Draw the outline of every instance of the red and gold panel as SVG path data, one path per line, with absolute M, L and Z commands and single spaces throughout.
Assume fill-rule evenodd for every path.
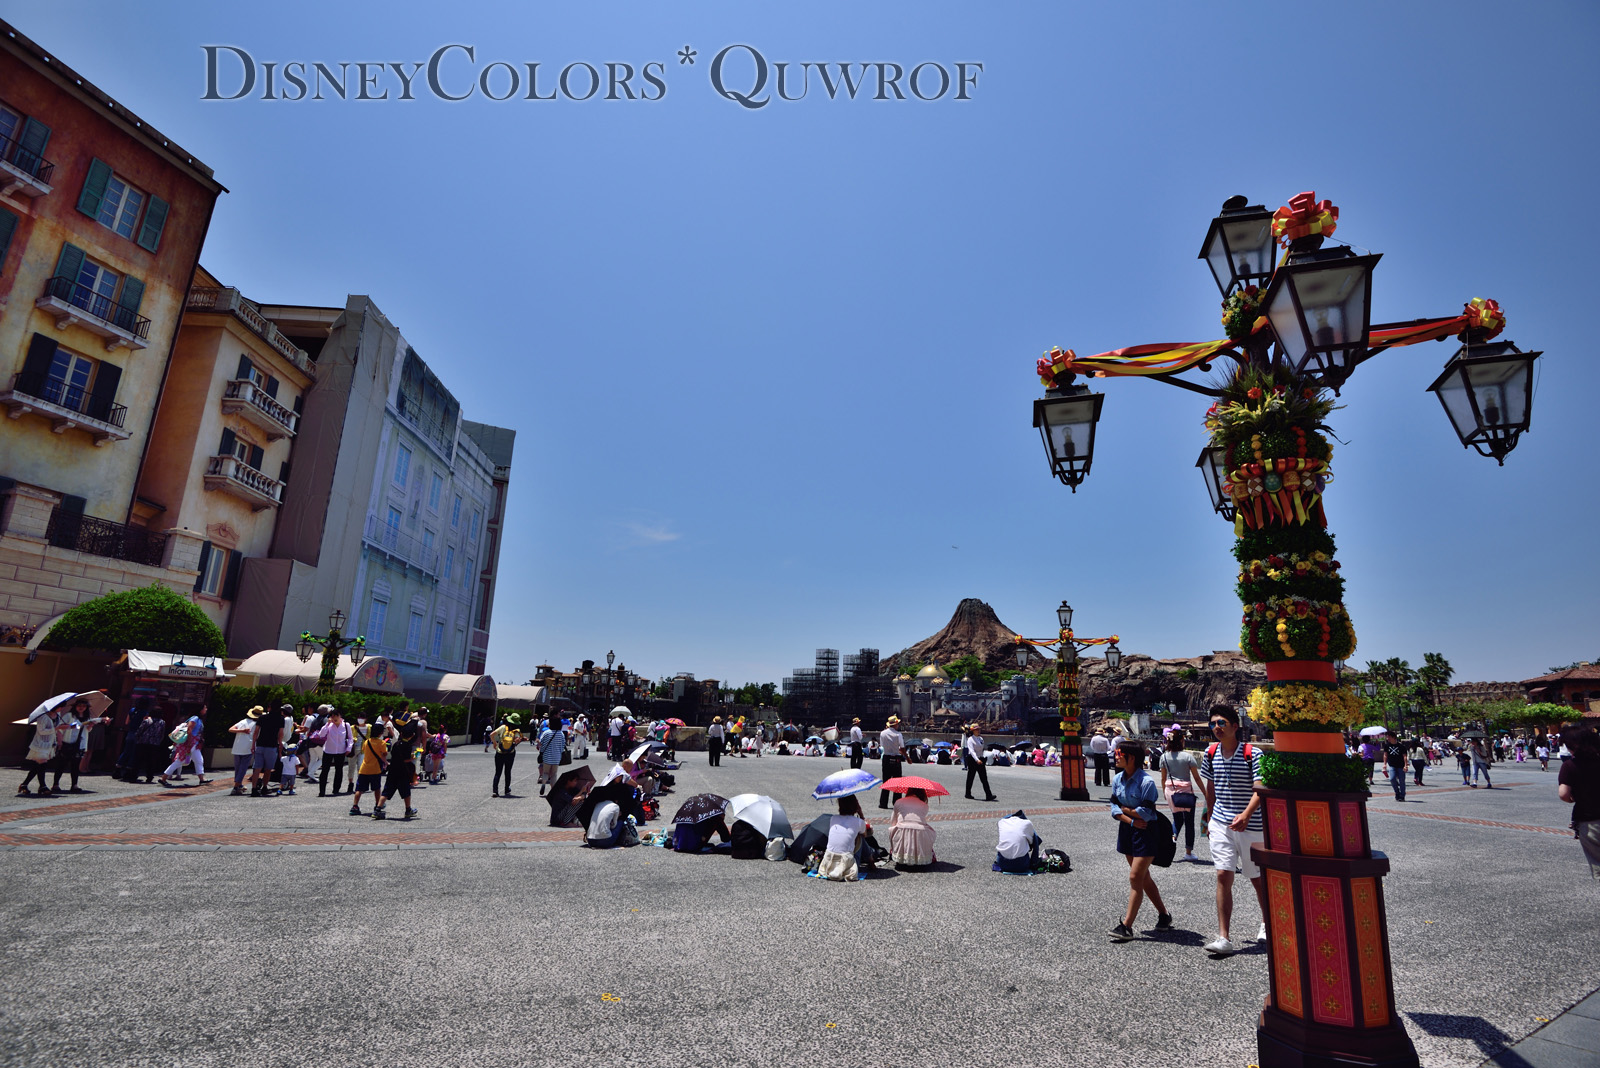
M 1297 800 L 1295 805 L 1299 834 L 1299 847 L 1302 854 L 1330 857 L 1334 855 L 1334 835 L 1328 801 L 1317 801 Z
M 1281 852 L 1290 852 L 1290 840 L 1288 809 L 1288 802 L 1286 798 L 1270 797 L 1266 799 L 1266 823 L 1268 848 Z
M 1310 981 L 1312 1018 L 1319 1023 L 1353 1028 L 1356 1024 L 1351 994 L 1350 966 L 1344 921 L 1342 882 L 1336 877 L 1302 875 L 1301 886 L 1308 951 L 1306 966 Z
M 1267 890 L 1268 906 L 1271 911 L 1273 1005 L 1280 1010 L 1304 1018 L 1292 880 L 1289 873 L 1268 868 L 1265 873 Z
M 1357 802 L 1340 802 L 1338 806 L 1343 852 L 1344 857 L 1365 857 L 1367 852 L 1362 826 L 1361 804 Z
M 1367 1027 L 1383 1026 L 1390 1022 L 1384 949 L 1376 879 L 1371 877 L 1353 878 L 1350 883 L 1364 1020 Z

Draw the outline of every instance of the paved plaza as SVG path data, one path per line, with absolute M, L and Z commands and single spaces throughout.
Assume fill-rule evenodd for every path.
M 1148 905 L 1133 943 L 1107 941 L 1125 899 L 1125 871 L 1104 806 L 1059 802 L 1055 769 L 989 769 L 998 804 L 962 800 L 962 769 L 929 765 L 907 770 L 943 781 L 956 796 L 934 800 L 940 864 L 934 873 L 881 873 L 853 886 L 802 878 L 796 866 L 647 848 L 605 851 L 582 849 L 578 832 L 550 828 L 528 755 L 518 760 L 518 799 L 489 797 L 490 757 L 472 746 L 451 754 L 449 782 L 418 791 L 419 820 L 378 822 L 349 816 L 347 799 L 229 797 L 224 786 L 165 790 L 86 778 L 92 793 L 52 799 L 12 798 L 21 772 L 0 770 L 0 907 L 6 932 L 0 993 L 2 1065 L 675 1065 L 1135 1065 L 1242 1068 L 1255 1062 L 1254 1022 L 1266 988 L 1264 946 L 1214 961 L 1198 948 L 1215 933 L 1212 868 L 1180 862 L 1156 875 L 1178 929 L 1157 937 Z M 1567 1014 L 1599 985 L 1600 893 L 1567 829 L 1553 771 L 1497 765 L 1495 791 L 1462 789 L 1453 767 L 1437 769 L 1399 805 L 1379 778 L 1369 810 L 1374 841 L 1394 866 L 1386 885 L 1397 1003 L 1425 1065 L 1595 1065 L 1596 999 Z M 809 789 L 844 760 L 799 757 L 729 758 L 717 769 L 694 753 L 663 809 L 698 791 L 771 793 L 799 825 L 825 809 Z M 996 817 L 1025 808 L 1049 846 L 1070 853 L 1074 872 L 1025 878 L 991 873 Z M 1255 932 L 1260 914 L 1245 891 L 1235 915 L 1235 935 Z

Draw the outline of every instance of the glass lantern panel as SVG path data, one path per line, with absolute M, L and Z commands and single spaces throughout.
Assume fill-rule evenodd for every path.
M 1466 375 L 1476 399 L 1483 427 L 1487 429 L 1506 425 L 1519 426 L 1527 420 L 1526 400 L 1527 396 L 1526 380 L 1532 369 L 1525 360 L 1519 360 L 1471 365 L 1465 368 Z
M 1273 290 L 1270 303 L 1267 308 L 1267 315 L 1277 337 L 1292 365 L 1298 366 L 1307 352 L 1307 343 L 1294 302 L 1292 285 L 1285 284 L 1278 286 Z
M 1312 345 L 1321 350 L 1359 344 L 1367 321 L 1366 298 L 1367 264 L 1352 263 L 1298 273 L 1290 279 L 1298 294 Z
M 1228 248 L 1223 236 L 1220 225 L 1212 230 L 1205 252 L 1205 258 L 1220 290 L 1226 293 L 1231 285 L 1232 278 Z
M 1092 446 L 1092 436 L 1094 424 L 1094 404 L 1086 397 L 1068 402 L 1048 405 L 1044 411 L 1053 456 L 1059 462 L 1081 458 L 1088 455 Z
M 1437 388 L 1437 392 L 1456 433 L 1465 443 L 1477 432 L 1477 420 L 1466 385 L 1462 382 L 1461 375 L 1457 373 L 1450 376 L 1448 380 Z
M 1232 258 L 1232 270 L 1234 275 L 1243 277 L 1250 276 L 1265 278 L 1272 273 L 1274 243 L 1271 234 L 1271 221 L 1268 217 L 1247 219 L 1223 224 L 1221 228 L 1226 237 L 1226 243 Z

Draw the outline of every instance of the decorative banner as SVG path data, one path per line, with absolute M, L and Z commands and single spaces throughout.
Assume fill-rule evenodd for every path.
M 1273 234 L 1285 248 L 1295 239 L 1316 235 L 1326 237 L 1335 231 L 1340 210 L 1328 200 L 1317 202 L 1314 192 L 1303 192 L 1292 198 L 1287 205 L 1279 208 L 1274 214 L 1272 222 Z

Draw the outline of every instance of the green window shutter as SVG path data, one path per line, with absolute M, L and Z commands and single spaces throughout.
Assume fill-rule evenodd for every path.
M 260 471 L 264 460 L 264 449 L 259 446 L 250 445 L 248 448 L 249 455 L 246 463 L 255 470 Z
M 224 455 L 231 456 L 235 455 L 236 433 L 230 428 L 225 427 L 222 432 L 219 448 L 219 455 Z
M 109 181 L 112 176 L 112 167 L 95 157 L 91 162 L 89 170 L 77 204 L 77 209 L 82 213 L 97 220 Z
M 131 314 L 137 314 L 141 303 L 145 285 L 142 280 L 130 275 L 124 278 L 117 303 Z
M 276 399 L 280 383 L 275 377 L 269 375 L 266 382 L 265 391 L 269 397 Z
M 32 337 L 18 385 L 23 392 L 36 396 L 44 387 L 44 382 L 48 377 L 58 346 L 53 339 L 41 334 L 35 333 Z
M 235 599 L 239 583 L 244 557 L 242 553 L 233 550 L 229 555 L 229 562 L 221 593 L 223 599 L 231 601 Z
M 212 543 L 208 541 L 203 543 L 198 562 L 199 573 L 195 581 L 194 590 L 199 593 L 202 589 L 210 554 L 213 550 Z
M 65 278 L 71 283 L 75 285 L 85 259 L 85 251 L 69 243 L 64 243 L 61 250 L 55 272 L 55 276 Z
M 157 250 L 169 211 L 169 204 L 158 197 L 152 195 L 145 213 L 143 224 L 137 239 L 137 244 L 141 247 L 153 252 Z
M 19 220 L 15 214 L 5 209 L 0 209 L 0 269 L 3 269 L 5 259 Z
M 249 378 L 253 365 L 252 361 L 245 354 L 241 354 L 236 378 L 241 380 Z
M 19 147 L 13 161 L 32 176 L 37 178 L 43 162 L 43 154 L 51 133 L 50 127 L 35 119 L 29 118 L 24 122 L 18 143 Z
M 89 399 L 87 415 L 105 422 L 109 422 L 121 376 L 121 368 L 109 362 L 101 361 L 97 365 Z

